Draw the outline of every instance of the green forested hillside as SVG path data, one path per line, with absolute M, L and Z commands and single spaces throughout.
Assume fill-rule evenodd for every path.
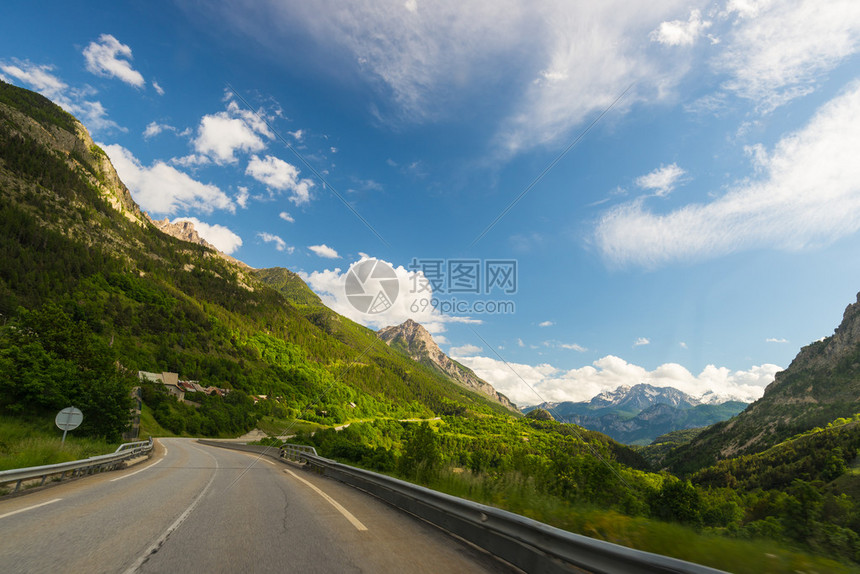
M 280 397 L 279 411 L 294 416 L 309 406 L 307 417 L 330 423 L 376 415 L 417 416 L 466 411 L 491 412 L 497 408 L 376 341 L 374 333 L 331 312 L 294 276 L 286 272 L 280 286 L 293 302 L 233 263 L 202 246 L 180 241 L 157 230 L 132 202 L 101 151 L 91 142 L 82 127 L 47 99 L 4 83 L 0 88 L 0 230 L 0 310 L 5 324 L 0 335 L 5 343 L 0 368 L 10 382 L 25 368 L 27 359 L 15 350 L 17 333 L 26 326 L 28 311 L 66 316 L 74 329 L 87 332 L 91 355 L 110 356 L 121 366 L 121 372 L 172 371 L 184 378 L 245 393 Z M 60 408 L 73 397 L 8 391 L 0 399 L 4 408 L 13 409 L 32 404 L 48 410 Z M 32 332 L 30 337 L 48 353 L 50 361 L 66 361 L 65 351 L 53 352 L 43 333 Z M 58 373 L 48 385 L 65 386 Z

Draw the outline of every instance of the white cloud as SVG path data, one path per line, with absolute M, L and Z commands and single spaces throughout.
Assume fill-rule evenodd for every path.
M 766 342 L 773 343 L 779 343 L 781 344 L 790 342 L 787 339 L 783 338 L 768 338 L 767 337 Z
M 289 213 L 284 211 L 279 214 L 279 218 L 290 223 L 294 223 L 295 219 Z
M 444 315 L 436 310 L 430 302 L 433 297 L 433 291 L 427 279 L 420 273 L 414 274 L 403 267 L 384 262 L 393 268 L 399 283 L 398 294 L 390 308 L 382 312 L 373 314 L 360 312 L 348 300 L 345 290 L 346 278 L 349 270 L 343 271 L 339 268 L 309 273 L 301 271 L 298 274 L 321 298 L 326 305 L 338 313 L 366 326 L 377 329 L 393 325 L 398 325 L 411 318 L 422 325 L 436 337 L 438 333 L 444 332 L 446 323 L 455 322 L 477 324 L 481 321 L 468 317 Z M 372 258 L 364 256 L 353 265 Z
M 539 327 L 548 327 L 554 325 L 554 322 L 550 321 L 547 320 L 540 323 L 539 322 Z
M 152 81 L 152 85 L 158 95 L 164 95 L 165 91 L 156 81 Z
M 173 219 L 173 223 L 184 221 L 191 222 L 198 234 L 205 240 L 214 246 L 220 251 L 227 254 L 233 254 L 243 243 L 241 237 L 226 227 L 219 224 L 207 224 L 194 217 L 181 217 Z
M 675 163 L 666 166 L 662 166 L 647 174 L 639 177 L 634 181 L 639 188 L 654 190 L 657 197 L 664 197 L 670 193 L 681 178 L 686 172 Z
M 250 197 L 249 191 L 247 187 L 241 186 L 237 186 L 238 193 L 236 197 L 236 202 L 242 209 L 246 209 L 248 201 Z
M 687 343 L 682 341 L 682 342 L 679 343 L 679 346 L 684 349 L 687 349 L 688 347 Z
M 91 131 L 116 129 L 126 131 L 115 122 L 107 118 L 107 112 L 102 104 L 98 101 L 90 99 L 97 93 L 93 88 L 78 89 L 69 87 L 66 83 L 53 73 L 53 66 L 32 64 L 28 61 L 15 61 L 14 65 L 0 62 L 0 69 L 9 76 L 25 84 L 35 91 L 46 97 L 76 117 Z
M 83 54 L 85 58 L 87 70 L 94 74 L 106 77 L 114 77 L 137 88 L 142 88 L 145 84 L 143 76 L 131 66 L 132 52 L 129 46 L 121 43 L 113 36 L 109 34 L 102 34 L 97 41 L 92 42 L 84 49 Z
M 752 367 L 746 371 L 732 371 L 726 368 L 708 365 L 698 375 L 694 375 L 681 365 L 673 363 L 664 364 L 651 371 L 609 354 L 588 366 L 570 370 L 562 370 L 548 364 L 532 365 L 509 363 L 514 372 L 500 360 L 478 356 L 457 358 L 457 360 L 472 369 L 478 375 L 519 405 L 537 404 L 544 401 L 585 401 L 604 391 L 613 390 L 622 385 L 648 384 L 658 387 L 674 387 L 692 396 L 709 401 L 735 399 L 750 402 L 761 397 L 766 386 L 774 380 L 775 373 L 783 369 L 777 365 L 767 364 Z M 534 390 L 529 389 L 518 377 L 526 381 Z
M 860 230 L 860 164 L 856 157 L 856 150 L 860 149 L 860 82 L 854 82 L 840 95 L 820 108 L 805 127 L 782 138 L 769 153 L 760 148 L 756 154 L 760 179 L 739 181 L 720 197 L 708 203 L 687 205 L 663 215 L 646 210 L 640 201 L 625 203 L 605 213 L 597 225 L 593 240 L 606 260 L 619 265 L 629 264 L 652 267 L 676 260 L 702 259 L 754 248 L 769 248 L 799 250 L 825 245 Z
M 303 139 L 303 130 L 299 129 L 300 130 L 292 131 L 288 131 L 287 133 L 294 138 L 297 142 L 301 142 Z
M 580 352 L 586 352 L 588 349 L 576 343 L 571 343 L 573 344 L 561 344 L 560 347 L 564 349 L 573 350 Z
M 146 127 L 143 133 L 143 136 L 145 139 L 149 139 L 158 135 L 166 131 L 177 133 L 177 128 L 168 124 L 162 124 L 155 121 L 151 121 Z
M 188 168 L 193 168 L 210 164 L 210 161 L 208 157 L 198 154 L 188 154 L 190 155 L 179 157 L 175 157 L 168 160 L 168 163 L 172 165 Z
M 522 348 L 525 347 L 525 344 L 521 338 L 519 338 L 518 337 L 517 342 L 518 347 Z
M 246 173 L 269 188 L 278 191 L 286 191 L 290 193 L 289 200 L 298 205 L 306 203 L 310 200 L 310 191 L 314 184 L 310 179 L 299 179 L 299 170 L 294 166 L 276 157 L 269 155 L 262 159 L 254 155 L 247 166 Z
M 204 213 L 211 213 L 215 208 L 234 212 L 235 206 L 229 197 L 215 185 L 202 183 L 164 162 L 157 161 L 148 167 L 143 166 L 130 151 L 119 145 L 98 144 L 105 150 L 121 179 L 128 187 L 137 203 L 145 210 L 151 213 L 170 215 L 179 210 L 198 210 Z
M 324 244 L 309 246 L 309 249 L 318 256 L 320 257 L 333 259 L 340 258 L 336 250 Z
M 235 152 L 240 151 L 253 153 L 264 150 L 266 146 L 263 137 L 270 139 L 274 136 L 258 115 L 248 110 L 241 109 L 235 101 L 229 101 L 226 111 L 204 116 L 201 120 L 196 137 L 192 142 L 197 152 L 210 158 L 218 164 L 228 164 L 237 162 Z
M 686 46 L 691 45 L 712 25 L 711 21 L 702 21 L 700 10 L 696 9 L 691 11 L 689 19 L 686 22 L 677 20 L 662 22 L 658 28 L 652 32 L 649 36 L 651 40 L 669 46 Z
M 257 236 L 265 242 L 268 243 L 274 243 L 277 250 L 280 251 L 284 251 L 288 249 L 286 242 L 280 237 L 276 235 L 265 232 L 260 232 Z M 289 253 L 292 253 L 292 248 L 288 248 L 290 249 Z
M 791 0 L 759 1 L 729 1 L 727 8 L 729 16 L 736 15 L 735 24 L 725 43 L 727 48 L 714 60 L 715 68 L 732 76 L 724 87 L 742 96 L 757 101 L 766 112 L 814 89 L 816 80 L 850 56 L 856 54 L 860 45 L 860 3 L 853 0 L 829 0 L 825 5 L 816 0 Z
M 468 356 L 473 356 L 483 350 L 482 347 L 477 346 L 470 344 L 466 344 L 458 347 L 451 347 L 449 351 L 449 355 L 456 358 Z
M 635 347 L 649 345 L 651 341 L 647 338 L 643 337 L 638 337 L 635 342 L 634 340 L 633 346 Z
M 380 4 L 373 0 L 346 2 L 327 0 L 312 3 L 254 2 L 222 2 L 223 20 L 258 41 L 278 47 L 283 33 L 299 28 L 375 88 L 386 99 L 374 110 L 381 119 L 396 122 L 425 122 L 459 109 L 458 102 L 473 98 L 475 93 L 486 93 L 503 82 L 515 90 L 501 101 L 498 112 L 504 115 L 496 141 L 504 154 L 565 138 L 586 118 L 607 107 L 634 81 L 637 93 L 663 92 L 683 71 L 650 48 L 648 33 L 668 18 L 690 11 L 687 0 L 667 0 L 657 3 L 633 3 L 622 0 L 594 2 L 535 2 L 528 0 L 440 0 L 424 10 L 414 1 L 415 11 Z M 632 94 L 618 109 L 641 96 Z

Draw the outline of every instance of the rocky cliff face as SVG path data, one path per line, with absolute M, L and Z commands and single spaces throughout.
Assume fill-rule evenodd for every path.
M 690 443 L 671 453 L 666 459 L 675 470 L 684 472 L 710 465 L 720 459 L 760 452 L 794 435 L 828 423 L 838 418 L 852 416 L 860 410 L 860 293 L 858 299 L 846 308 L 842 320 L 833 335 L 803 347 L 787 369 L 776 374 L 774 382 L 767 387 L 764 396 L 731 421 L 718 424 L 704 431 Z
M 465 388 L 481 394 L 517 413 L 517 407 L 504 395 L 500 393 L 489 383 L 478 377 L 473 371 L 451 359 L 438 347 L 430 334 L 425 328 L 415 321 L 409 319 L 401 325 L 384 328 L 378 332 L 379 337 L 389 345 L 402 350 L 408 354 L 411 358 L 443 373 Z
M 81 123 L 70 115 L 56 115 L 50 120 L 37 120 L 11 105 L 0 102 L 0 119 L 5 119 L 6 128 L 11 135 L 20 134 L 57 153 L 91 185 L 98 190 L 101 196 L 115 209 L 129 220 L 143 226 L 146 220 L 138 205 L 134 202 L 128 189 L 121 181 L 105 152 L 94 143 L 88 132 Z M 7 84 L 0 82 L 0 90 L 15 89 Z

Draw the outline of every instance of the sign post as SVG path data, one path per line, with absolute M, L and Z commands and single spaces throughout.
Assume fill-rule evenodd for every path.
M 68 407 L 61 410 L 56 416 L 55 421 L 57 427 L 63 430 L 62 440 L 61 444 L 64 444 L 67 431 L 73 430 L 79 426 L 83 419 L 83 415 L 81 411 L 74 407 Z

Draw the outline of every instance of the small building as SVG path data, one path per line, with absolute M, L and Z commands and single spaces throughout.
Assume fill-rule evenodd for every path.
M 170 372 L 163 372 L 159 374 L 143 371 L 138 372 L 139 379 L 143 382 L 149 382 L 162 383 L 169 394 L 176 397 L 180 400 L 184 400 L 185 390 L 179 384 L 178 374 Z

